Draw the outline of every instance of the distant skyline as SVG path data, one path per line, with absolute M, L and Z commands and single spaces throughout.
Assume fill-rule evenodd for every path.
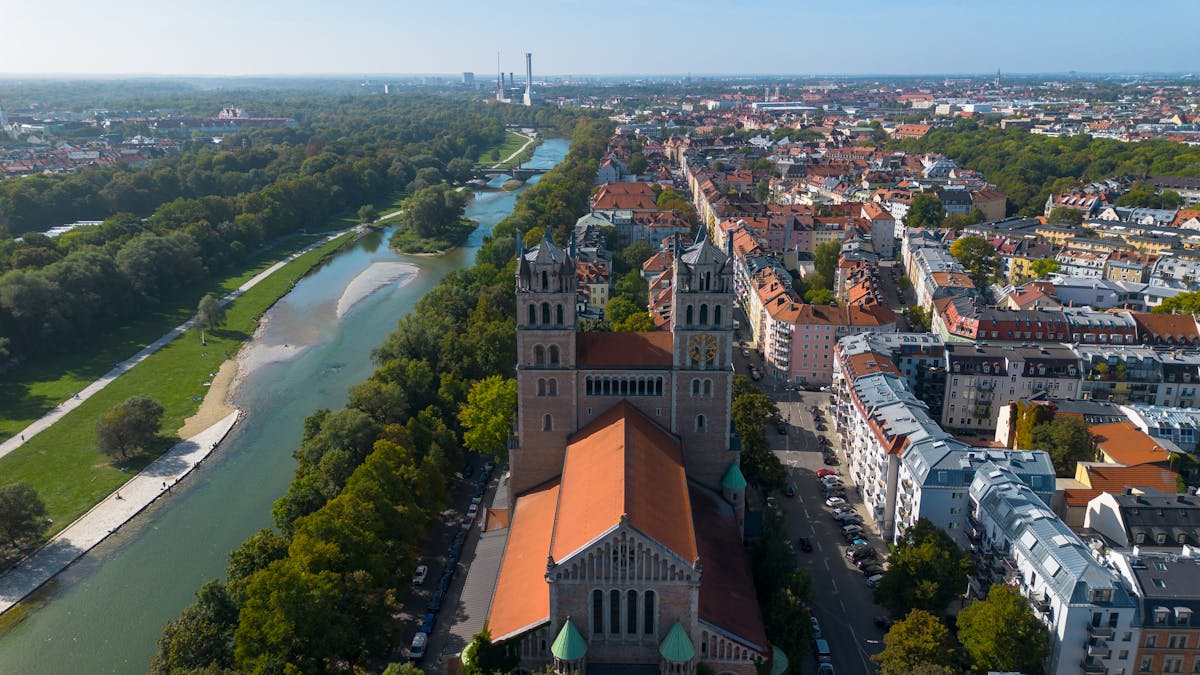
M 501 3 L 472 0 L 442 3 L 405 0 L 345 0 L 336 4 L 309 0 L 212 0 L 201 4 L 138 0 L 99 4 L 91 0 L 60 0 L 48 6 L 25 2 L 4 8 L 0 75 L 309 75 L 448 74 L 470 71 L 485 82 L 495 75 L 497 50 L 503 72 L 524 72 L 523 52 L 534 52 L 534 75 L 694 74 L 911 75 L 934 73 L 1153 72 L 1200 73 L 1200 45 L 1191 35 L 1200 23 L 1200 1 L 1150 0 L 1134 5 L 1106 0 L 1044 0 L 887 2 L 866 0 L 854 3 L 684 0 L 615 0 L 605 3 L 566 0 L 532 3 Z

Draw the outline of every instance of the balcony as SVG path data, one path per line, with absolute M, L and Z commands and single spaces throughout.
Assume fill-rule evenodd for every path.
M 1108 672 L 1106 667 L 1102 662 L 1094 660 L 1090 658 L 1086 658 L 1081 661 L 1081 672 L 1088 674 L 1094 673 L 1099 674 L 1104 674 Z
M 1102 639 L 1091 641 L 1087 646 L 1087 656 L 1098 659 L 1106 659 L 1111 657 L 1112 649 L 1108 642 Z
M 967 533 L 968 539 L 974 542 L 980 542 L 982 538 L 982 531 L 973 526 L 968 528 Z
M 1115 629 L 1107 626 L 1094 626 L 1089 623 L 1088 630 L 1089 637 L 1105 640 L 1111 640 L 1115 634 Z

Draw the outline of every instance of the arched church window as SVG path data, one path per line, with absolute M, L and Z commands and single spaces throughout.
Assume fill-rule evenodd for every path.
M 557 382 L 556 378 L 552 378 L 547 381 L 547 396 L 557 396 Z
M 700 383 L 699 379 L 694 378 L 691 382 L 691 392 L 693 397 L 699 396 L 700 390 Z
M 705 430 L 706 422 L 705 415 L 701 414 L 696 416 L 695 429 L 696 432 L 704 432 Z
M 627 612 L 626 633 L 632 635 L 637 635 L 638 614 L 637 607 L 637 591 L 630 589 L 627 593 Z
M 532 303 L 528 305 L 528 324 L 532 325 L 536 325 L 537 321 L 536 306 Z
M 542 324 L 546 325 L 550 324 L 550 304 L 545 302 L 541 304 Z
M 712 396 L 713 392 L 713 383 L 711 379 L 705 379 L 703 382 L 703 394 L 706 398 Z
M 548 273 L 544 269 L 541 273 L 541 286 L 543 291 L 549 290 L 549 286 Z
M 645 634 L 650 635 L 654 634 L 655 614 L 655 602 L 656 596 L 655 592 L 651 590 L 647 590 L 644 594 L 643 599 L 643 607 L 644 611 L 643 624 L 643 630 Z
M 557 345 L 551 345 L 549 348 L 549 361 L 550 365 L 559 365 L 560 360 L 559 355 L 559 349 Z
M 686 325 L 691 326 L 694 321 L 693 306 L 689 304 L 686 308 Z
M 543 418 L 543 426 L 542 431 L 547 432 L 553 431 L 553 424 L 552 415 L 546 413 Z
M 718 326 L 722 326 L 722 308 L 719 304 L 714 307 L 714 325 Z
M 545 365 L 546 356 L 545 347 L 542 345 L 536 345 L 534 348 L 534 357 L 535 365 Z
M 546 396 L 546 380 L 540 377 L 537 381 L 537 397 Z
M 621 594 L 619 590 L 614 589 L 610 591 L 609 626 L 609 632 L 615 634 L 620 632 L 620 616 Z
M 700 307 L 699 317 L 699 321 L 700 325 L 706 325 L 708 322 L 708 304 L 701 304 Z
M 592 592 L 592 621 L 594 634 L 603 634 L 603 617 L 604 619 L 603 605 L 604 595 L 602 590 L 597 589 Z
M 564 309 L 562 304 L 558 304 L 556 307 L 556 325 L 561 326 L 564 322 Z

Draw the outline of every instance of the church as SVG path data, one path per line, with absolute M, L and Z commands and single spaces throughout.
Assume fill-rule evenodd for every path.
M 529 251 L 519 249 L 516 274 L 518 411 L 508 479 L 507 536 L 486 621 L 494 641 L 518 646 L 521 672 L 540 671 L 550 664 L 557 673 L 694 673 L 701 662 L 717 673 L 753 674 L 771 656 L 742 538 L 746 482 L 739 468 L 739 451 L 731 441 L 733 264 L 729 255 L 702 237 L 685 250 L 676 243 L 670 330 L 636 333 L 579 332 L 577 328 L 574 246 L 564 250 L 547 239 Z

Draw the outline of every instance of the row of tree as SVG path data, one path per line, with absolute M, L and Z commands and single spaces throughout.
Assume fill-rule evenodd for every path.
M 1004 129 L 963 119 L 949 127 L 932 131 L 921 139 L 901 141 L 898 147 L 915 152 L 938 152 L 967 167 L 981 172 L 1007 195 L 1010 213 L 1026 215 L 1042 215 L 1048 195 L 1069 190 L 1084 182 L 1104 179 L 1115 175 L 1142 176 L 1159 175 L 1200 176 L 1200 147 L 1163 140 L 1153 140 L 1131 143 L 1085 135 L 1050 137 L 1015 128 Z M 1130 197 L 1131 204 L 1173 203 L 1170 197 L 1155 197 L 1151 194 Z
M 1040 673 L 1049 648 L 1048 631 L 1018 592 L 1002 584 L 992 586 L 986 600 L 978 600 L 958 612 L 954 625 L 958 632 L 956 637 L 948 626 L 947 607 L 963 595 L 974 567 L 969 557 L 945 531 L 925 519 L 920 519 L 892 548 L 888 568 L 875 591 L 875 599 L 895 616 L 904 617 L 892 626 L 885 637 L 885 650 L 873 657 L 885 675 L 916 673 L 951 674 L 966 671 Z
M 211 581 L 197 595 L 197 601 L 163 629 L 151 670 L 161 673 L 206 669 L 263 672 L 313 672 L 361 670 L 386 658 L 402 630 L 396 594 L 413 568 L 432 519 L 446 506 L 446 480 L 460 468 L 462 447 L 492 453 L 502 461 L 515 402 L 515 311 L 513 254 L 516 224 L 510 217 L 482 247 L 474 267 L 450 275 L 421 299 L 373 355 L 378 367 L 372 376 L 352 389 L 345 410 L 319 412 L 307 419 L 294 481 L 272 510 L 277 528 L 260 532 L 231 554 L 225 582 Z M 538 199 L 540 185 L 557 183 L 556 172 L 579 172 L 579 165 L 594 164 L 602 146 L 592 136 L 608 133 L 603 127 L 582 124 L 566 160 L 520 198 Z M 541 220 L 542 211 L 526 206 L 522 217 Z

